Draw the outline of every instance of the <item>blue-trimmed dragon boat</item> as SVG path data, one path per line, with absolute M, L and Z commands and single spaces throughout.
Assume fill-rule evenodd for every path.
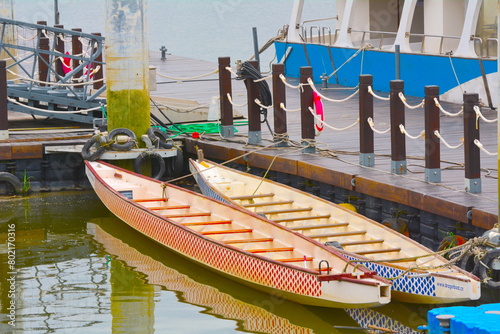
M 190 169 L 203 194 L 227 203 L 239 206 L 269 219 L 320 243 L 334 247 L 353 262 L 377 272 L 380 276 L 392 280 L 392 298 L 405 302 L 432 304 L 451 303 L 480 299 L 481 290 L 480 280 L 475 276 L 451 264 L 447 260 L 411 239 L 377 222 L 341 206 L 318 197 L 285 185 L 204 160 L 198 161 L 190 159 Z
M 373 89 L 384 92 L 390 92 L 389 81 L 397 79 L 404 80 L 405 96 L 424 96 L 424 86 L 437 85 L 440 89 L 440 100 L 458 103 L 463 103 L 463 92 L 478 93 L 483 103 L 491 108 L 498 107 L 498 74 L 497 51 L 498 47 L 497 26 L 498 6 L 495 1 L 467 0 L 407 0 L 403 1 L 387 0 L 331 0 L 331 11 L 323 11 L 323 17 L 302 19 L 305 5 L 305 0 L 295 0 L 288 25 L 284 25 L 280 37 L 275 39 L 274 43 L 278 61 L 285 64 L 285 75 L 289 77 L 299 77 L 299 69 L 303 66 L 312 66 L 314 81 L 355 87 L 358 83 L 360 74 L 373 74 Z
M 116 216 L 137 231 L 194 262 L 238 282 L 301 304 L 337 308 L 349 308 L 377 306 L 389 303 L 391 291 L 390 282 L 377 276 L 375 272 L 362 268 L 358 268 L 339 252 L 281 226 L 262 217 L 233 205 L 228 205 L 194 192 L 122 169 L 106 163 L 85 161 L 87 176 L 96 193 L 107 208 Z

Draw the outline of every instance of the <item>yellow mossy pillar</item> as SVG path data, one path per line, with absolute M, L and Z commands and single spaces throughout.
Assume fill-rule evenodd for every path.
M 3 39 L 3 43 L 6 44 L 17 45 L 17 31 L 16 26 L 8 24 L 4 26 Z M 0 17 L 8 19 L 14 20 L 14 7 L 13 0 L 0 0 Z M 11 56 L 17 57 L 17 49 L 11 48 L 7 48 L 9 52 L 7 52 L 2 48 L 0 51 L 0 60 L 5 60 L 10 71 L 17 73 L 17 67 L 9 68 L 9 66 L 13 64 L 15 60 Z M 12 80 L 17 77 L 13 74 L 7 72 L 7 80 Z
M 126 128 L 132 130 L 137 136 L 139 143 L 141 135 L 146 134 L 150 124 L 149 81 L 149 55 L 148 34 L 146 14 L 147 0 L 106 0 L 106 41 L 105 45 L 107 94 L 108 131 L 118 128 Z

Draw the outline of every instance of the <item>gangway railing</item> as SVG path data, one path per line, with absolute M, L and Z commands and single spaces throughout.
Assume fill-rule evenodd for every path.
M 0 50 L 1 58 L 7 62 L 7 70 L 9 77 L 7 86 L 9 110 L 16 111 L 46 117 L 77 121 L 84 123 L 93 123 L 94 119 L 102 117 L 105 98 L 100 97 L 106 89 L 104 82 L 104 73 L 103 50 L 104 38 L 98 33 L 85 33 L 78 29 L 69 30 L 60 25 L 52 27 L 48 26 L 42 21 L 35 24 L 0 18 Z

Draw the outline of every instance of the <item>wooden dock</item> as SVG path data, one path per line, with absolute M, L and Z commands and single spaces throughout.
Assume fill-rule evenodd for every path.
M 358 95 L 345 102 L 336 103 L 324 101 L 326 127 L 316 139 L 317 153 L 302 153 L 300 146 L 264 148 L 273 145 L 272 136 L 266 124 L 261 124 L 262 140 L 261 145 L 248 145 L 247 126 L 239 126 L 235 137 L 226 141 L 218 134 L 202 134 L 200 139 L 184 137 L 185 152 L 195 154 L 198 147 L 202 149 L 207 159 L 228 160 L 256 151 L 237 161 L 255 167 L 288 173 L 364 195 L 378 198 L 410 207 L 483 229 L 490 229 L 498 220 L 497 157 L 481 152 L 481 193 L 473 194 L 465 191 L 464 148 L 451 149 L 441 144 L 442 183 L 425 183 L 424 168 L 424 140 L 406 138 L 407 164 L 408 171 L 405 175 L 391 174 L 391 157 L 390 134 L 375 134 L 375 167 L 364 167 L 359 164 L 359 125 L 342 131 L 332 130 L 329 126 L 340 129 L 350 126 L 358 119 Z M 218 69 L 215 63 L 168 55 L 166 60 L 161 60 L 159 51 L 151 54 L 151 65 L 155 67 L 157 75 L 156 90 L 150 93 L 160 101 L 172 99 L 182 99 L 194 101 L 200 106 L 208 107 L 213 98 L 219 96 L 218 75 L 214 74 L 200 78 L 196 77 Z M 51 130 L 50 134 L 13 131 L 15 127 L 42 127 L 43 121 L 34 123 L 29 115 L 13 115 L 9 120 L 11 131 L 9 140 L 0 142 L 0 160 L 28 158 L 34 151 L 43 156 L 42 143 L 55 140 L 85 142 L 89 136 L 88 125 L 78 129 L 59 131 Z M 450 145 L 458 145 L 463 137 L 463 117 L 444 116 L 440 117 L 441 125 L 441 134 Z M 497 153 L 497 124 L 479 121 L 481 143 L 490 152 Z M 416 137 L 424 128 L 424 111 L 420 109 L 406 109 L 406 131 Z M 389 128 L 389 101 L 374 99 L 374 120 L 376 129 L 383 130 Z M 301 143 L 300 112 L 287 112 L 288 134 L 291 141 Z M 246 104 L 247 91 L 242 80 L 232 80 L 232 99 L 235 105 Z M 300 109 L 299 89 L 287 87 L 286 100 L 287 109 Z M 330 98 L 342 99 L 352 94 L 355 90 L 330 87 L 320 93 Z M 497 112 L 483 107 L 482 112 L 487 119 L 497 118 Z M 447 111 L 456 112 L 460 110 L 460 105 L 441 103 Z M 247 106 L 236 106 L 235 112 L 247 117 Z M 407 97 L 407 104 L 414 105 L 419 104 L 423 98 Z M 273 111 L 269 110 L 267 118 L 273 129 Z M 268 71 L 267 64 L 262 64 L 262 72 Z M 298 80 L 289 79 L 290 83 L 296 85 Z M 51 126 L 59 125 L 58 121 L 52 121 Z M 179 113 L 191 113 L 188 108 Z M 68 122 L 62 122 L 63 126 L 67 126 Z

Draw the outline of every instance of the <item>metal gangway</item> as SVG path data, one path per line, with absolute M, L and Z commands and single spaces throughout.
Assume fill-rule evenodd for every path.
M 84 33 L 79 29 L 66 30 L 62 25 L 48 26 L 45 21 L 40 21 L 35 24 L 0 18 L 0 59 L 6 61 L 7 79 L 8 110 L 30 114 L 34 117 L 54 118 L 92 124 L 98 119 L 104 119 L 106 98 L 101 95 L 105 92 L 103 52 L 104 38 L 100 33 Z

